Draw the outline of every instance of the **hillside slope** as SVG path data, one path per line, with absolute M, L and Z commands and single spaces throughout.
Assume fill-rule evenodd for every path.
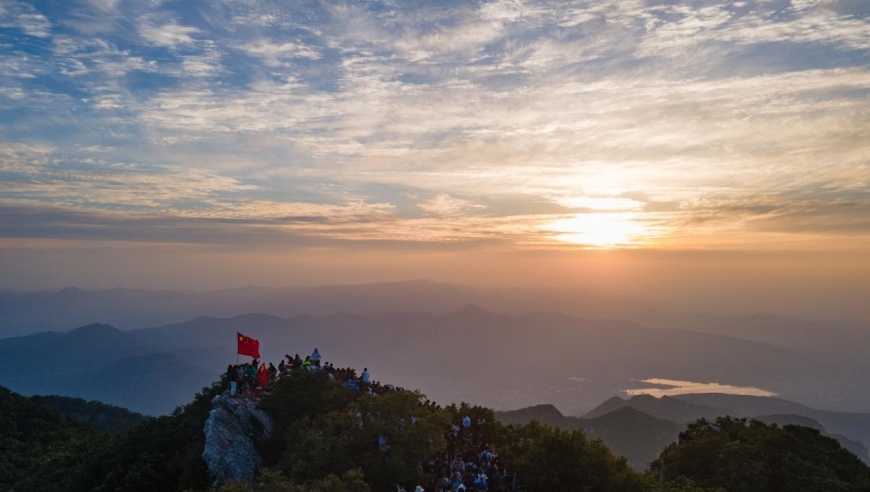
M 680 428 L 677 423 L 653 417 L 630 407 L 621 407 L 603 415 L 592 418 L 581 418 L 565 416 L 552 405 L 541 405 L 512 411 L 496 412 L 495 417 L 505 424 L 523 425 L 533 421 L 565 430 L 582 430 L 590 439 L 600 439 L 615 454 L 625 457 L 633 468 L 640 471 L 645 470 L 666 445 L 676 441 Z
M 718 421 L 715 429 L 703 420 L 691 425 L 679 444 L 669 445 L 656 463 L 653 474 L 639 474 L 584 432 L 559 430 L 535 423 L 509 427 L 499 424 L 491 409 L 467 405 L 439 407 L 417 392 L 378 386 L 375 395 L 352 390 L 325 372 L 301 371 L 283 378 L 271 387 L 259 405 L 247 400 L 270 416 L 273 437 L 256 442 L 262 468 L 255 471 L 255 489 L 244 482 L 226 483 L 219 491 L 365 492 L 394 489 L 398 483 L 408 491 L 421 484 L 428 491 L 445 472 L 454 452 L 466 462 L 469 482 L 477 476 L 471 466 L 481 463 L 479 449 L 493 450 L 500 474 L 507 474 L 510 491 L 515 480 L 527 492 L 572 492 L 578 490 L 621 492 L 741 492 L 743 483 L 753 483 L 752 492 L 784 492 L 788 490 L 860 492 L 870 484 L 870 468 L 813 429 L 798 427 L 775 428 L 756 423 Z M 40 402 L 0 390 L 0 487 L 12 491 L 129 491 L 177 490 L 206 491 L 215 478 L 203 462 L 204 427 L 218 395 L 227 400 L 223 385 L 214 385 L 171 416 L 145 420 L 125 435 L 112 438 L 56 416 Z M 595 425 L 617 426 L 626 436 L 638 431 L 631 422 L 648 425 L 656 420 L 629 408 L 593 419 Z M 786 470 L 801 468 L 810 472 L 783 474 L 774 461 L 790 455 L 799 459 Z M 726 465 L 726 470 L 705 470 L 712 462 Z M 487 469 L 491 481 L 500 475 L 493 469 Z M 736 482 L 728 469 L 742 471 Z M 537 415 L 552 413 L 548 408 L 535 409 Z M 451 431 L 451 424 L 459 424 L 458 434 Z M 740 447 L 737 454 L 732 452 L 736 441 Z M 699 467 L 698 456 L 707 464 Z

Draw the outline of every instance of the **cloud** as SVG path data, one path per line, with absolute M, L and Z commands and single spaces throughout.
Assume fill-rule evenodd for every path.
M 272 67 L 278 66 L 287 61 L 297 58 L 301 58 L 315 60 L 321 57 L 317 50 L 309 46 L 291 42 L 273 43 L 266 40 L 260 40 L 256 42 L 242 46 L 241 49 L 252 56 L 262 58 L 267 66 Z
M 57 65 L 63 75 L 74 77 L 97 73 L 103 76 L 115 78 L 124 76 L 133 71 L 154 72 L 158 71 L 158 63 L 153 60 L 148 60 L 141 56 L 134 55 L 128 50 L 122 50 L 113 44 L 101 39 L 94 39 L 83 43 L 79 40 L 65 36 L 58 36 L 53 39 L 54 49 Z
M 139 32 L 143 39 L 152 45 L 166 47 L 172 49 L 184 45 L 190 45 L 194 43 L 194 39 L 191 35 L 201 33 L 200 29 L 190 26 L 186 26 L 178 24 L 173 21 L 165 23 L 160 23 L 156 20 L 152 19 L 145 19 L 139 23 Z
M 471 201 L 453 197 L 443 193 L 435 196 L 418 204 L 419 208 L 432 215 L 449 216 L 454 216 L 470 210 L 487 208 L 479 204 L 475 204 Z
M 51 22 L 41 13 L 34 7 L 28 4 L 12 0 L 0 5 L 0 28 L 15 28 L 19 29 L 27 35 L 39 38 L 48 38 L 51 34 Z
M 605 244 L 612 247 L 674 247 L 691 242 L 709 247 L 801 247 L 865 235 L 870 127 L 867 14 L 836 2 L 572 2 L 500 1 L 447 7 L 437 4 L 349 3 L 308 5 L 217 2 L 200 12 L 179 5 L 101 1 L 95 5 L 113 25 L 87 35 L 61 27 L 95 14 L 94 8 L 70 4 L 46 17 L 22 3 L 4 4 L 0 24 L 37 38 L 0 38 L 0 108 L 12 116 L 1 124 L 0 172 L 5 172 L 0 203 L 18 210 L 52 210 L 34 216 L 68 213 L 69 227 L 47 218 L 41 229 L 46 236 L 111 217 L 111 224 L 168 224 L 153 241 L 171 241 L 168 231 L 201 225 L 211 231 L 252 230 L 271 238 L 306 237 L 306 241 L 391 242 L 566 248 Z
M 749 7 L 723 4 L 695 8 L 685 5 L 662 5 L 646 11 L 657 14 L 645 26 L 650 33 L 639 46 L 638 56 L 679 54 L 690 47 L 712 42 L 739 48 L 750 44 L 783 42 L 796 43 L 815 43 L 839 45 L 851 49 L 863 50 L 870 47 L 870 41 L 865 34 L 868 24 L 864 19 L 844 17 L 832 9 L 824 8 L 826 2 L 795 2 L 779 16 L 771 15 L 771 2 L 759 2 Z M 667 17 L 677 17 L 677 21 L 666 21 Z
M 118 0 L 87 0 L 87 2 L 102 11 L 110 11 L 115 9 L 118 4 Z

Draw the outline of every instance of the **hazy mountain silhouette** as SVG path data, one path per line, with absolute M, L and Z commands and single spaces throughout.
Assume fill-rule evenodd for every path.
M 585 291 L 542 289 L 488 289 L 420 280 L 402 282 L 287 288 L 246 287 L 202 292 L 132 289 L 86 290 L 70 288 L 55 292 L 31 293 L 0 293 L 0 337 L 14 336 L 41 331 L 66 330 L 98 320 L 122 329 L 164 325 L 189 320 L 200 316 L 229 317 L 255 312 L 287 318 L 301 314 L 324 316 L 345 312 L 374 315 L 393 311 L 447 314 L 471 303 L 496 312 L 516 315 L 532 311 L 556 311 L 587 317 L 640 320 L 659 315 L 657 310 L 641 303 Z
M 118 405 L 147 414 L 167 413 L 191 396 L 193 392 L 214 379 L 216 372 L 193 366 L 171 353 L 160 353 L 160 347 L 148 343 L 148 336 L 119 330 L 107 325 L 93 324 L 62 333 L 42 333 L 29 336 L 0 340 L 0 380 L 9 388 L 22 394 L 49 394 L 87 398 Z
M 163 327 L 120 331 L 105 325 L 90 325 L 63 333 L 45 333 L 0 340 L 0 383 L 25 394 L 48 393 L 97 398 L 148 413 L 167 410 L 174 395 L 189 394 L 235 361 L 235 333 L 239 331 L 259 339 L 264 360 L 277 363 L 285 354 L 306 354 L 318 346 L 326 359 L 355 367 L 369 367 L 376 379 L 388 379 L 404 385 L 418 385 L 438 401 L 472 401 L 500 408 L 525 406 L 548 401 L 566 408 L 589 409 L 645 378 L 655 377 L 759 386 L 812 403 L 818 387 L 806 384 L 809 371 L 823 384 L 842 378 L 800 352 L 729 337 L 678 330 L 651 329 L 626 321 L 580 319 L 556 313 L 540 313 L 517 316 L 498 315 L 474 306 L 466 306 L 441 316 L 424 313 L 401 312 L 379 315 L 338 314 L 322 317 L 300 315 L 287 319 L 255 313 L 229 318 L 200 318 Z M 166 381 L 159 397 L 151 398 L 124 390 L 137 377 L 152 378 L 151 382 L 137 381 L 150 391 Z M 139 359 L 156 353 L 175 354 L 177 361 Z M 109 365 L 125 359 L 134 367 L 115 367 Z M 161 364 L 176 367 L 175 372 L 162 372 Z M 868 396 L 857 394 L 856 402 Z
M 600 438 L 611 451 L 627 458 L 630 465 L 637 470 L 644 470 L 659 454 L 666 445 L 676 441 L 679 433 L 679 425 L 674 422 L 657 418 L 625 406 L 595 418 L 583 418 L 564 416 L 554 405 L 536 405 L 536 406 L 510 411 L 496 412 L 496 416 L 502 423 L 521 425 L 533 421 L 567 430 L 583 430 L 589 438 Z
M 667 420 L 657 418 L 629 407 L 625 407 L 595 418 L 582 419 L 583 429 L 589 438 L 600 438 L 616 454 L 625 456 L 633 468 L 640 470 L 646 469 L 650 463 L 657 458 L 662 449 L 669 444 L 677 440 L 680 427 L 677 423 Z
M 782 414 L 793 414 L 811 418 L 819 422 L 828 433 L 845 435 L 852 439 L 858 439 L 866 445 L 870 444 L 870 414 L 854 412 L 838 412 L 816 409 L 797 403 L 779 398 L 772 398 L 737 395 L 709 394 L 694 394 L 675 397 L 691 403 L 718 407 L 727 410 L 729 415 L 740 417 L 754 417 L 759 415 Z
M 722 415 L 721 410 L 711 406 L 695 404 L 676 398 L 665 396 L 658 398 L 648 395 L 642 394 L 626 399 L 619 397 L 614 397 L 604 402 L 599 406 L 583 415 L 584 418 L 593 418 L 601 416 L 622 408 L 632 408 L 655 417 L 680 423 L 692 421 L 702 418 L 711 419 Z
M 608 400 L 582 418 L 563 415 L 555 406 L 546 404 L 509 411 L 496 412 L 496 416 L 502 423 L 521 425 L 533 421 L 567 430 L 582 430 L 591 438 L 600 438 L 614 453 L 626 457 L 633 468 L 640 470 L 646 469 L 649 463 L 654 460 L 665 446 L 677 440 L 678 433 L 690 423 L 701 417 L 713 422 L 719 416 L 734 415 L 727 410 L 718 409 L 705 405 L 696 405 L 674 398 L 665 397 L 658 399 L 648 395 L 640 395 L 627 400 L 618 397 Z M 813 418 L 796 414 L 777 414 L 773 415 L 744 415 L 769 424 L 786 425 L 799 425 L 817 430 L 840 441 L 841 445 L 866 463 L 870 463 L 867 447 L 859 440 L 840 434 L 830 434 L 821 423 Z M 651 416 L 638 408 L 646 408 L 660 415 L 671 413 L 679 420 Z M 830 415 L 830 419 L 843 418 L 847 415 Z M 806 413 L 815 412 L 812 408 L 803 407 Z M 692 411 L 697 412 L 697 416 L 691 416 Z M 658 405 L 649 400 L 658 400 Z M 688 420 L 681 420 L 688 415 Z
M 88 381 L 83 382 L 83 395 L 89 398 L 151 414 L 162 414 L 169 413 L 194 392 L 210 384 L 215 378 L 215 373 L 189 364 L 173 353 L 153 353 L 142 356 L 125 358 L 111 362 L 88 375 Z
M 649 325 L 665 328 L 679 328 L 698 332 L 724 335 L 788 348 L 805 352 L 833 367 L 837 367 L 845 373 L 864 369 L 864 359 L 870 351 L 870 321 L 851 321 L 824 319 L 811 320 L 790 318 L 763 313 L 757 313 L 748 316 L 694 317 L 681 317 L 669 316 L 648 318 L 645 323 Z
M 603 340 L 599 351 L 582 351 L 578 356 L 609 365 L 616 357 L 631 356 L 639 360 L 616 364 L 631 367 L 631 371 L 610 371 L 608 378 L 622 381 L 630 373 L 658 377 L 681 372 L 688 380 L 726 382 L 739 385 L 761 385 L 787 398 L 830 410 L 870 410 L 870 392 L 865 390 L 870 373 L 863 356 L 870 351 L 870 324 L 864 322 L 792 319 L 760 313 L 748 316 L 684 316 L 627 299 L 575 290 L 531 289 L 487 289 L 419 280 L 403 282 L 294 288 L 246 287 L 205 292 L 120 289 L 89 291 L 73 288 L 47 293 L 0 293 L 0 337 L 43 330 L 64 330 L 99 321 L 124 329 L 178 325 L 194 320 L 203 325 L 222 323 L 217 320 L 255 312 L 274 317 L 296 329 L 319 331 L 322 326 L 355 325 L 371 327 L 373 335 L 360 341 L 366 343 L 377 334 L 390 332 L 359 316 L 377 318 L 387 312 L 406 313 L 406 327 L 438 325 L 441 334 L 425 329 L 416 334 L 412 344 L 429 337 L 442 347 L 445 337 L 452 337 L 455 346 L 478 340 L 489 346 L 499 321 L 492 313 L 521 317 L 521 321 L 511 320 L 507 325 L 525 324 L 524 331 L 536 330 L 538 326 L 570 326 L 575 318 L 623 320 L 658 329 L 676 329 L 676 334 L 662 336 L 672 343 L 653 345 L 663 355 L 641 353 L 635 340 L 645 343 L 645 334 L 619 344 L 633 349 L 625 351 Z M 187 339 L 175 339 L 176 333 L 166 329 L 159 334 L 139 333 L 147 344 L 174 352 L 195 365 L 210 368 L 218 346 L 227 351 L 218 337 L 211 339 L 183 330 Z M 551 374 L 558 365 L 548 363 L 550 356 L 560 360 L 563 345 L 547 348 L 529 336 L 499 335 L 521 343 L 527 351 L 507 350 L 524 361 L 540 355 L 536 366 Z M 543 401 L 564 403 L 578 395 L 571 387 L 536 387 L 538 394 L 523 403 L 533 404 Z M 586 389 L 591 396 L 571 410 L 584 410 L 614 394 L 612 380 L 605 383 L 610 392 L 601 390 L 586 374 L 572 374 L 568 377 L 587 378 Z M 379 339 L 382 349 L 393 347 L 396 364 L 412 364 L 419 354 L 402 350 L 403 334 Z M 456 375 L 464 364 L 469 364 L 468 351 L 452 350 L 441 353 L 441 370 Z M 332 343 L 328 337 L 347 337 L 346 330 L 325 330 L 319 335 L 299 338 L 307 343 Z M 701 333 L 728 337 L 722 350 L 701 347 Z M 735 339 L 752 342 L 748 360 L 731 357 L 737 352 Z M 239 331 L 260 329 L 261 320 L 253 318 L 249 322 L 233 321 Z M 675 367 L 663 354 L 671 354 L 670 361 L 685 360 L 695 373 Z M 616 331 L 631 323 L 596 321 L 604 328 L 610 322 Z M 463 327 L 479 330 L 488 327 L 483 337 L 464 332 Z M 521 375 L 522 384 L 539 384 L 538 380 Z M 435 377 L 417 384 L 442 384 L 441 378 Z M 476 391 L 463 389 L 462 397 L 473 399 Z M 772 362 L 757 356 L 766 349 Z M 664 367 L 656 371 L 654 361 L 661 361 Z M 344 346 L 344 340 L 336 340 L 336 347 Z M 584 338 L 583 344 L 598 343 Z M 507 393 L 505 399 L 519 396 Z
M 572 408 L 590 408 L 635 383 L 631 379 L 652 377 L 714 381 L 738 385 L 761 386 L 786 395 L 815 395 L 815 388 L 802 387 L 805 372 L 812 370 L 823 377 L 826 369 L 798 352 L 722 336 L 674 330 L 649 329 L 631 322 L 581 319 L 550 312 L 517 316 L 497 315 L 478 308 L 466 307 L 440 317 L 424 313 L 395 313 L 373 316 L 342 313 L 324 317 L 298 316 L 288 319 L 259 315 L 246 315 L 229 319 L 199 318 L 188 322 L 151 329 L 133 330 L 128 333 L 156 345 L 164 335 L 176 345 L 173 354 L 190 349 L 189 360 L 214 370 L 222 370 L 234 353 L 236 330 L 260 339 L 264 358 L 276 361 L 285 354 L 307 353 L 318 346 L 328 359 L 376 369 L 376 373 L 403 383 L 420 385 L 436 398 L 478 401 L 502 408 L 549 402 Z
M 574 430 L 580 428 L 580 418 L 563 415 L 553 404 L 540 404 L 520 409 L 505 411 L 496 411 L 495 413 L 498 420 L 505 424 L 521 425 L 531 421 L 535 421 L 545 425 L 555 426 L 567 430 Z
M 664 419 L 683 424 L 702 418 L 712 420 L 719 416 L 728 416 L 744 418 L 754 418 L 768 423 L 801 425 L 819 430 L 832 437 L 840 439 L 844 446 L 866 462 L 870 463 L 866 447 L 870 442 L 870 413 L 838 412 L 820 410 L 780 398 L 708 393 L 657 398 L 647 395 L 640 395 L 627 399 L 611 398 L 586 414 L 584 418 L 608 414 L 622 408 L 631 408 Z

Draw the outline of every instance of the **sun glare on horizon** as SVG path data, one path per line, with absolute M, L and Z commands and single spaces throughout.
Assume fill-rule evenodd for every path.
M 596 256 L 595 250 L 620 250 L 644 263 L 657 254 L 677 259 L 690 250 L 712 261 L 780 254 L 811 256 L 828 265 L 870 257 L 870 98 L 870 2 L 860 0 L 668 2 L 497 0 L 467 2 L 242 2 L 226 0 L 203 2 L 40 1 L 0 0 L 0 163 L 0 289 L 49 288 L 85 283 L 102 286 L 221 287 L 255 283 L 315 283 L 429 277 L 471 284 L 489 283 L 493 250 L 527 266 L 503 273 L 512 284 L 528 285 L 544 265 L 562 265 L 560 258 Z M 575 282 L 558 266 L 553 275 L 540 275 L 543 285 Z M 436 267 L 421 257 L 451 260 Z M 846 273 L 863 282 L 852 267 Z
M 546 230 L 557 233 L 551 237 L 558 241 L 595 248 L 606 249 L 622 246 L 638 246 L 646 243 L 651 232 L 648 227 L 638 221 L 636 215 L 631 213 L 583 213 L 571 218 L 557 220 L 544 225 Z

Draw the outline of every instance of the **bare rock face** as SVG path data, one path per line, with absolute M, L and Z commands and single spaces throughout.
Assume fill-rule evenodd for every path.
M 207 466 L 214 487 L 230 482 L 240 480 L 253 481 L 256 471 L 263 466 L 262 458 L 255 447 L 256 440 L 269 438 L 273 429 L 273 422 L 266 413 L 256 407 L 256 402 L 231 396 L 226 392 L 212 399 L 213 408 L 204 426 L 205 440 L 205 448 L 202 456 Z

